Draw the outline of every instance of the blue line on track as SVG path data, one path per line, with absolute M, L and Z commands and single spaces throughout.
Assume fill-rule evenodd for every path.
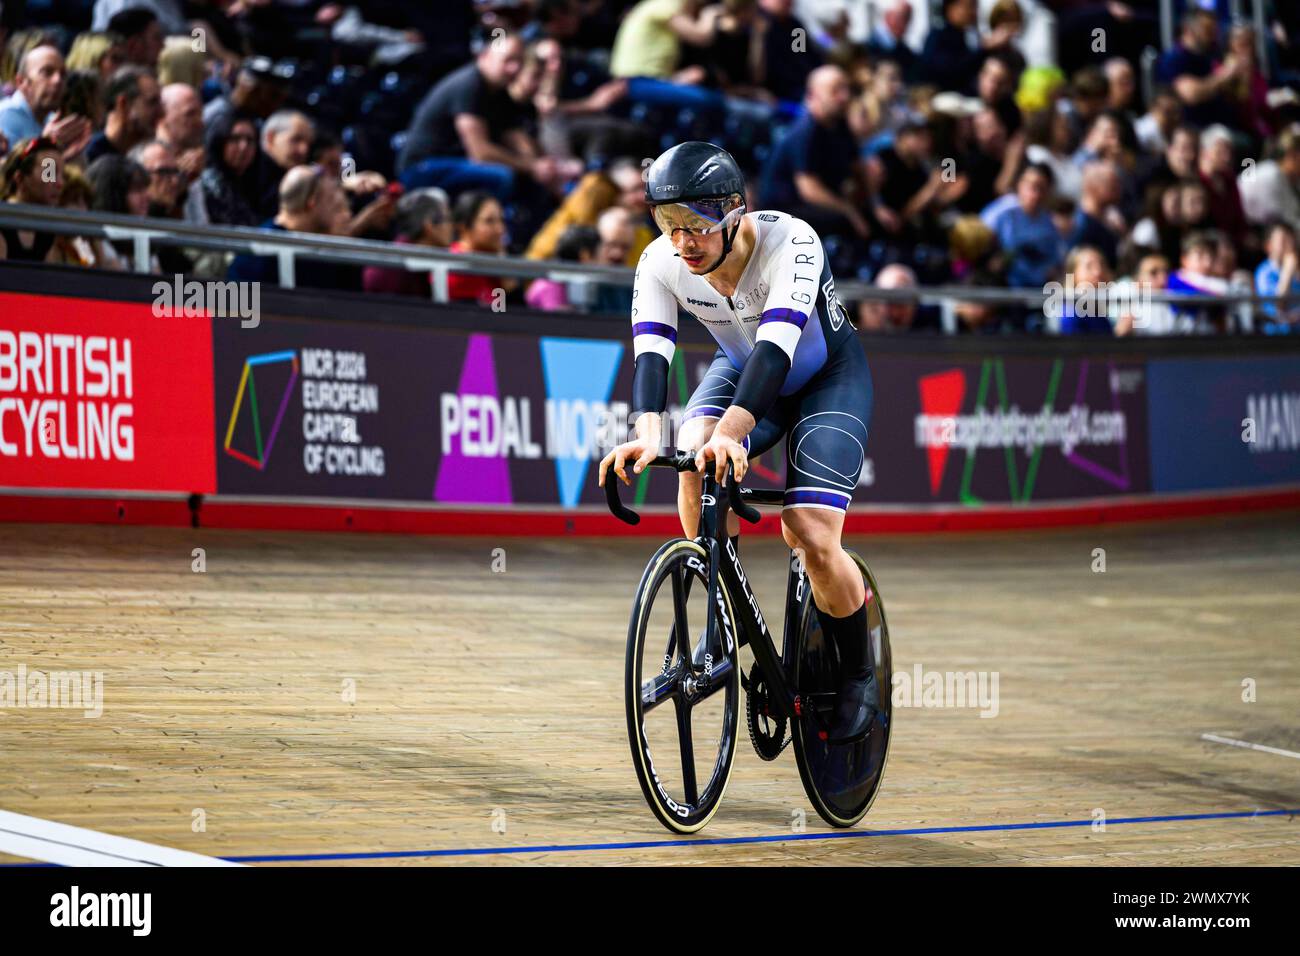
M 705 838 L 611 843 L 564 844 L 507 847 L 490 847 L 409 851 L 392 851 L 223 857 L 226 861 L 247 863 L 262 862 L 297 862 L 492 855 L 507 854 L 577 852 L 697 846 L 775 843 L 792 841 L 846 839 L 869 837 L 1044 829 L 1093 826 L 1094 820 L 1087 820 L 883 830 L 845 830 L 832 832 L 722 838 Z M 1300 808 L 1266 811 L 1234 812 L 1120 818 L 1104 821 L 1109 825 L 1300 815 Z
M 629 842 L 439 849 L 403 851 L 236 856 L 222 857 L 226 861 L 244 863 L 343 861 L 353 860 L 580 852 L 696 846 L 759 844 L 810 840 L 814 841 L 871 837 L 1049 829 L 1092 826 L 1095 821 L 1089 819 L 1044 822 L 879 830 L 845 830 L 832 832 L 722 838 L 708 838 Z M 1105 820 L 1106 826 L 1115 825 L 1300 815 L 1300 808 L 1265 811 L 1230 812 L 1118 818 Z M 17 864 L 0 864 L 0 867 L 52 866 L 46 863 L 21 863 Z

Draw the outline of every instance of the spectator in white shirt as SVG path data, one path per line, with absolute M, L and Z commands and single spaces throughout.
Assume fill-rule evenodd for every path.
M 1293 126 L 1284 130 L 1276 139 L 1274 146 L 1275 158 L 1254 164 L 1247 164 L 1238 177 L 1238 186 L 1246 218 L 1253 224 L 1262 224 L 1278 218 L 1300 231 L 1300 126 Z
M 1167 148 L 1174 131 L 1182 120 L 1182 103 L 1170 88 L 1164 87 L 1155 90 L 1148 112 L 1135 121 L 1134 130 L 1141 148 L 1148 153 L 1163 153 Z

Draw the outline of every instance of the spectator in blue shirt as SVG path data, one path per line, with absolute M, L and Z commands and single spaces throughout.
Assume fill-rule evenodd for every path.
M 1019 176 L 1015 192 L 995 201 L 982 212 L 980 218 L 991 229 L 1008 258 L 1007 285 L 1016 288 L 1040 288 L 1059 270 L 1064 257 L 1065 245 L 1048 208 L 1048 200 L 1053 184 L 1053 176 L 1049 168 L 1042 164 L 1028 164 Z
M 1284 222 L 1276 221 L 1268 229 L 1266 247 L 1267 256 L 1256 269 L 1254 280 L 1256 294 L 1263 296 L 1289 294 L 1300 294 L 1300 269 L 1298 265 L 1296 236 L 1291 226 Z M 1273 302 L 1259 305 L 1261 315 L 1267 319 L 1262 324 L 1263 331 L 1269 334 L 1292 333 L 1300 316 L 1300 301 L 1283 305 L 1280 318 L 1278 307 Z
M 1077 246 L 1070 251 L 1065 264 L 1065 290 L 1071 294 L 1062 301 L 1059 319 L 1059 333 L 1065 335 L 1113 335 L 1105 289 L 1111 277 L 1110 269 L 1101 251 L 1092 246 Z
M 24 139 L 36 139 L 42 135 L 46 116 L 57 107 L 62 91 L 65 74 L 62 57 L 53 46 L 38 46 L 29 51 L 21 58 L 15 78 L 15 93 L 0 102 L 0 131 L 12 144 Z
M 15 77 L 15 88 L 12 95 L 0 101 L 0 135 L 12 146 L 21 140 L 47 137 L 63 148 L 65 160 L 80 151 L 93 133 L 89 119 L 79 116 L 60 116 L 56 114 L 63 96 L 66 76 L 64 58 L 55 46 L 39 45 L 26 52 L 20 59 Z

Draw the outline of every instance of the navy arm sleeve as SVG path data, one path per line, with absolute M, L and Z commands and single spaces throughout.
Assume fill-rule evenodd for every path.
M 745 409 L 758 421 L 764 417 L 775 402 L 784 383 L 791 366 L 791 360 L 786 351 L 774 341 L 760 339 L 746 360 L 739 379 L 732 404 Z
M 645 412 L 663 413 L 666 406 L 669 363 L 661 353 L 646 351 L 636 357 L 632 389 L 633 395 L 633 421 Z

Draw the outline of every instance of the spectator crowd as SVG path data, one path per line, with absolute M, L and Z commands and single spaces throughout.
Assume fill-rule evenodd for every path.
M 186 222 L 377 239 L 456 252 L 632 267 L 656 233 L 643 199 L 642 168 L 667 146 L 697 138 L 725 145 L 747 172 L 749 209 L 774 208 L 804 218 L 819 230 L 836 275 L 890 290 L 942 286 L 1075 290 L 1054 310 L 975 298 L 954 308 L 958 332 L 1042 331 L 1065 334 L 1289 333 L 1298 327 L 1300 303 L 1192 307 L 1147 299 L 1147 292 L 1300 295 L 1300 3 L 1278 0 L 1174 0 L 1174 39 L 1161 44 L 1159 0 L 442 0 L 428 4 L 380 0 L 0 0 L 0 200 Z M 566 283 L 451 272 L 452 300 L 628 314 L 631 289 L 601 285 L 577 303 Z M 131 243 L 0 227 L 0 258 L 109 269 L 131 268 Z M 429 298 L 429 274 L 384 267 L 350 268 L 298 260 L 298 285 Z M 156 246 L 155 271 L 275 283 L 276 258 Z M 879 333 L 939 330 L 935 307 L 894 300 L 857 303 L 858 326 Z

